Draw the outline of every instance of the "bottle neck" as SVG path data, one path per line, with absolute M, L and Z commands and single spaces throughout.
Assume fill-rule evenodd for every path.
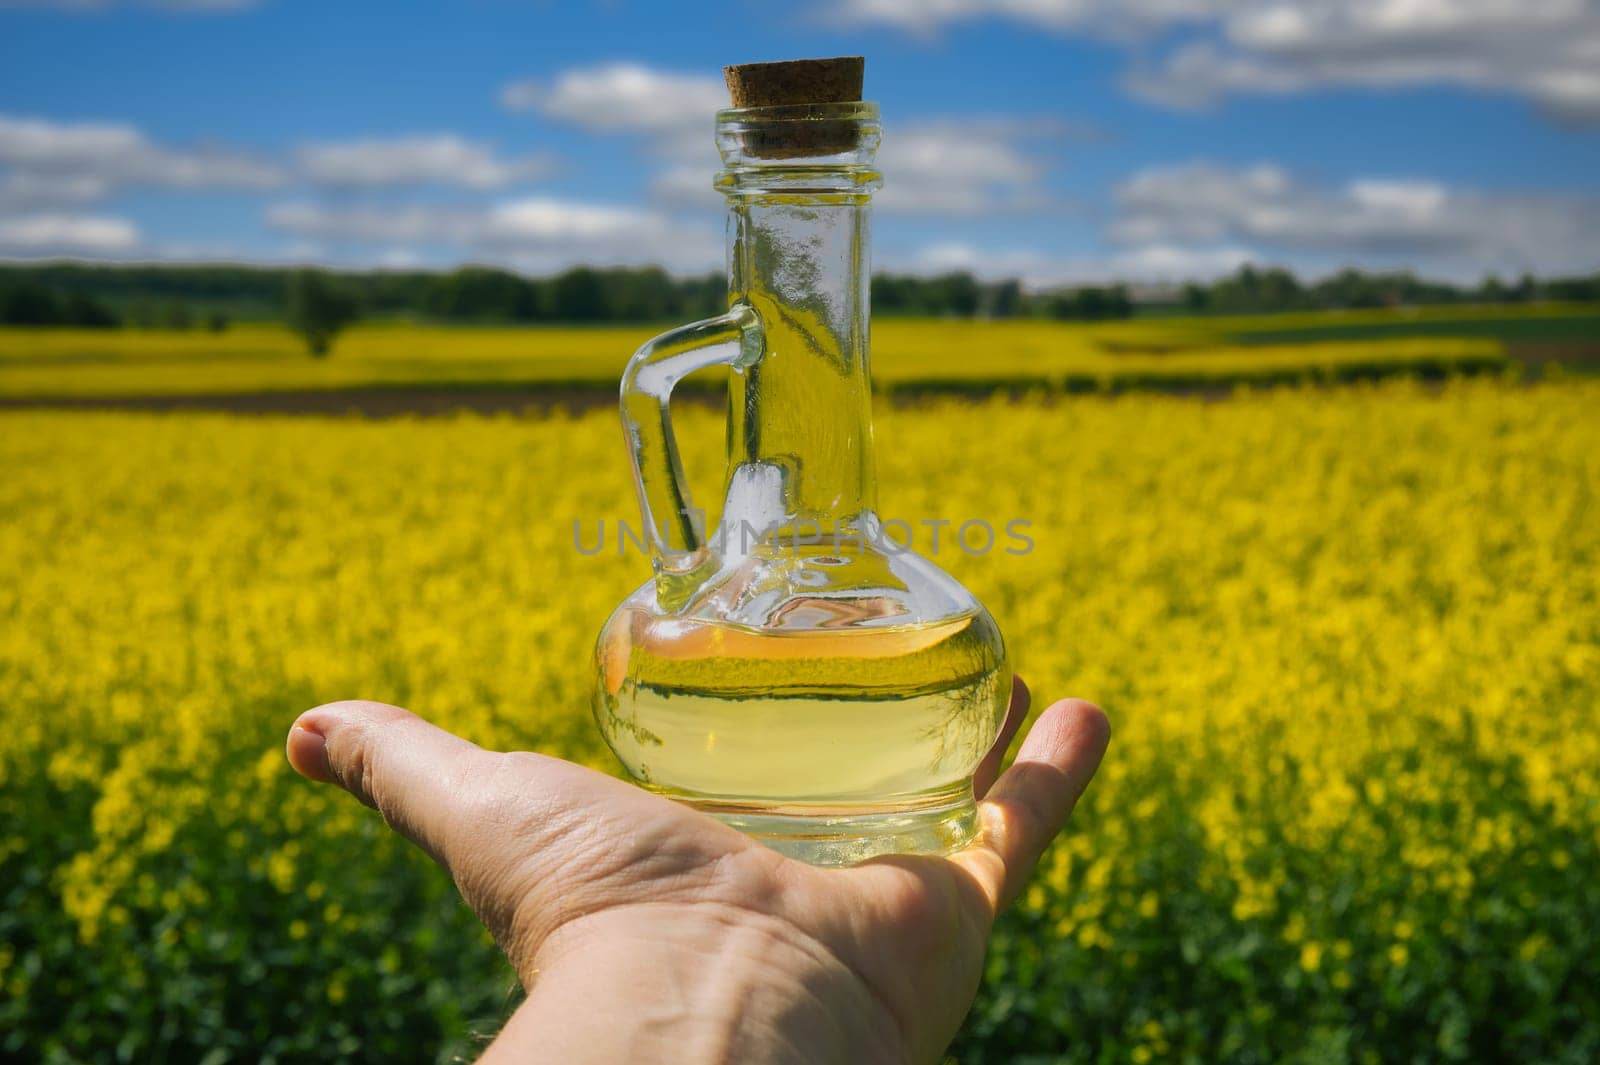
M 718 141 L 726 165 L 717 182 L 729 201 L 728 231 L 731 297 L 756 310 L 766 339 L 761 357 L 730 378 L 729 457 L 729 510 L 759 513 L 764 520 L 802 535 L 813 527 L 823 536 L 854 527 L 876 504 L 876 476 L 872 444 L 869 354 L 869 200 L 879 177 L 871 165 L 878 141 L 877 111 L 869 103 L 724 112 L 719 116 Z
M 752 464 L 775 471 L 783 493 L 782 510 L 793 524 L 810 523 L 824 533 L 853 522 L 876 503 L 870 408 L 867 210 L 865 203 L 817 203 L 798 197 L 751 198 L 734 204 L 729 219 L 732 298 L 749 304 L 760 315 L 765 335 L 765 353 L 753 365 L 730 378 L 730 470 Z

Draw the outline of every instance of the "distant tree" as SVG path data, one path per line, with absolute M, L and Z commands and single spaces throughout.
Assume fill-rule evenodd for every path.
M 1507 299 L 1508 292 L 1504 282 L 1496 275 L 1490 273 L 1481 284 L 1478 291 L 1479 298 L 1486 302 L 1501 302 Z
M 121 324 L 116 315 L 104 305 L 81 293 L 73 292 L 65 298 L 62 305 L 62 322 L 67 325 L 83 328 L 113 328 Z
M 1258 298 L 1258 305 L 1270 310 L 1286 310 L 1298 307 L 1302 302 L 1302 287 L 1293 274 L 1282 268 L 1268 268 L 1261 273 L 1257 290 Z
M 932 293 L 935 305 L 931 312 L 971 318 L 979 309 L 981 293 L 980 286 L 969 272 L 954 272 L 932 279 Z
M 213 311 L 206 316 L 205 325 L 208 330 L 213 333 L 220 333 L 225 331 L 229 328 L 230 322 L 227 316 L 219 311 Z
M 604 320 L 607 316 L 606 278 L 598 271 L 587 267 L 577 267 L 564 272 L 553 279 L 549 286 L 551 316 L 562 321 L 586 322 Z
M 61 315 L 61 304 L 55 293 L 40 285 L 24 280 L 0 292 L 0 320 L 9 325 L 30 326 L 58 325 Z
M 886 274 L 876 274 L 871 281 L 871 300 L 873 308 L 879 313 L 888 314 L 906 314 L 915 310 L 913 290 L 915 279 Z
M 291 275 L 287 287 L 286 320 L 290 328 L 302 336 L 311 355 L 320 358 L 327 354 L 336 335 L 346 326 L 356 320 L 359 314 L 359 304 L 355 297 L 337 280 L 319 271 L 302 268 Z
M 1131 300 L 1124 286 L 1116 285 L 1107 287 L 1084 286 L 1052 293 L 1045 303 L 1045 312 L 1052 318 L 1093 321 L 1130 317 L 1133 309 Z
M 1013 278 L 996 283 L 989 288 L 987 302 L 987 311 L 990 316 L 996 318 L 1007 318 L 1016 317 L 1021 312 L 1024 302 L 1024 297 L 1020 281 Z
M 1542 293 L 1546 298 L 1570 301 L 1600 301 L 1600 272 L 1588 277 L 1572 277 L 1552 279 L 1541 285 Z
M 193 324 L 193 318 L 187 305 L 180 301 L 170 300 L 162 306 L 159 316 L 159 323 L 162 328 L 176 330 L 189 330 Z
M 52 288 L 33 282 L 25 277 L 16 281 L 8 281 L 0 287 L 0 324 L 36 327 L 49 326 L 66 326 L 82 328 L 110 328 L 119 325 L 116 315 L 105 305 L 81 293 L 73 292 L 64 297 Z
M 1132 316 L 1134 312 L 1134 306 L 1126 286 L 1118 284 L 1109 287 L 1107 293 L 1107 318 L 1127 318 Z
M 1386 301 L 1380 279 L 1351 268 L 1346 268 L 1320 283 L 1317 288 L 1321 305 L 1336 308 L 1373 308 L 1382 306 Z
M 724 273 L 712 272 L 680 283 L 682 304 L 676 309 L 686 319 L 697 319 L 717 315 L 726 311 L 729 305 L 728 280 Z
M 539 316 L 538 297 L 534 285 L 527 280 L 505 271 L 481 266 L 466 266 L 435 278 L 426 293 L 425 308 L 431 314 L 453 319 L 499 321 L 531 321 Z
M 322 276 L 358 304 L 363 314 L 401 317 L 421 315 L 452 321 L 535 321 L 632 322 L 703 319 L 727 308 L 727 277 L 717 272 L 682 279 L 653 268 L 581 268 L 536 279 L 496 268 L 469 266 L 446 272 L 383 270 Z M 233 266 L 100 265 L 61 263 L 0 263 L 0 322 L 37 325 L 170 327 L 187 318 L 191 327 L 217 328 L 216 315 L 268 318 L 282 315 L 294 271 L 280 268 Z M 1173 292 L 1169 303 L 1193 313 L 1257 313 L 1296 309 L 1439 305 L 1472 301 L 1600 301 L 1600 275 L 1496 280 L 1464 286 L 1424 279 L 1403 271 L 1375 273 L 1352 269 L 1307 282 L 1280 268 L 1257 264 L 1211 282 L 1192 282 Z M 1013 281 L 979 282 L 964 273 L 933 276 L 875 274 L 871 282 L 873 309 L 882 316 L 966 317 L 974 314 L 1084 318 L 1121 316 L 1121 296 L 1104 285 L 1098 293 L 1020 291 Z M 324 349 L 335 332 L 321 331 Z

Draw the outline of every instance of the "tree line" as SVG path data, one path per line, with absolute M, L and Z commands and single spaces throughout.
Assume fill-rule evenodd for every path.
M 1600 302 L 1600 273 L 1578 277 L 1538 279 L 1527 273 L 1512 283 L 1491 275 L 1475 286 L 1457 285 L 1418 278 L 1409 272 L 1371 273 L 1349 268 L 1308 285 L 1286 269 L 1242 266 L 1233 274 L 1206 285 L 1189 284 L 1182 287 L 1182 308 L 1195 313 L 1256 313 L 1297 310 L 1376 308 L 1388 306 L 1416 306 L 1461 303 L 1511 303 L 1543 301 Z
M 689 321 L 725 310 L 726 282 L 720 272 L 682 279 L 657 268 L 575 268 L 537 279 L 490 267 L 467 266 L 447 271 L 337 271 L 233 265 L 98 265 L 60 262 L 0 265 L 0 325 L 224 329 L 231 320 L 289 320 L 309 306 L 340 311 L 333 317 L 415 318 L 445 322 L 527 324 Z M 879 273 L 871 280 L 874 311 L 878 315 L 1096 320 L 1126 318 L 1138 312 L 1238 313 L 1473 302 L 1510 302 L 1542 299 L 1600 301 L 1600 276 L 1504 281 L 1492 277 L 1473 287 L 1420 279 L 1409 273 L 1372 273 L 1352 269 L 1309 283 L 1285 269 L 1245 266 L 1226 278 L 1174 288 L 1137 290 L 1117 283 L 1031 291 L 1015 280 L 984 282 L 963 271 L 928 277 Z

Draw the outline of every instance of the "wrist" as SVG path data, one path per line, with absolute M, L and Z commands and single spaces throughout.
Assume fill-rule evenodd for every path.
M 572 920 L 545 940 L 534 960 L 529 995 L 484 1060 L 618 1061 L 631 1060 L 762 1063 L 905 1062 L 904 1043 L 897 1020 L 856 973 L 815 939 L 780 918 L 735 907 L 701 902 L 687 905 L 662 903 L 622 907 Z

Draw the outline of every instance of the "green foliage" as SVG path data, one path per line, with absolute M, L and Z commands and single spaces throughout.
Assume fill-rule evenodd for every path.
M 1267 805 L 1250 804 L 1255 868 L 1271 872 L 1271 908 L 1239 918 L 1237 885 L 1197 874 L 1208 865 L 1194 799 L 1169 785 L 1159 817 L 1141 818 L 1096 808 L 1096 835 L 1112 832 L 1136 859 L 1114 872 L 1114 893 L 1135 903 L 1105 917 L 1111 938 L 1085 945 L 1070 936 L 1072 900 L 1097 893 L 1079 862 L 1059 881 L 1059 898 L 1002 916 L 988 962 L 988 981 L 956 1047 L 961 1065 L 1006 1065 L 1023 1060 L 1089 1064 L 1106 1061 L 1105 1047 L 1118 1047 L 1116 1060 L 1255 1063 L 1512 1062 L 1582 1063 L 1600 1060 L 1600 966 L 1593 915 L 1600 911 L 1600 848 L 1591 827 L 1567 824 L 1531 793 L 1518 756 L 1491 750 L 1468 728 L 1443 730 L 1428 746 L 1437 776 L 1478 782 L 1470 791 L 1405 802 L 1356 818 L 1379 827 L 1354 847 L 1307 846 L 1292 822 L 1303 815 L 1307 779 L 1292 759 Z M 1471 891 L 1442 890 L 1415 867 L 1405 839 L 1457 838 L 1463 822 L 1517 825 L 1514 838 L 1473 857 Z M 1382 782 L 1417 771 L 1423 751 L 1369 754 L 1357 778 Z
M 979 1000 L 951 1056 L 960 1063 L 1595 1062 L 1600 1050 L 1600 524 L 1595 523 L 1600 382 L 1479 382 L 1274 391 L 1203 403 L 1157 395 L 879 406 L 884 515 L 1029 517 L 1037 545 L 1028 556 L 939 556 L 994 612 L 1039 705 L 1069 691 L 1104 703 L 1117 731 L 1108 758 L 1069 826 L 996 934 Z M 511 1011 L 513 979 L 443 873 L 342 792 L 296 779 L 283 762 L 283 730 L 308 705 L 354 694 L 409 705 L 447 729 L 496 749 L 538 750 L 613 769 L 589 716 L 594 633 L 649 569 L 635 554 L 574 555 L 573 520 L 636 518 L 611 409 L 570 416 L 402 420 L 32 412 L 0 413 L 0 848 L 0 1060 L 21 1062 L 454 1061 Z M 690 405 L 677 420 L 687 470 L 717 479 L 724 413 Z M 977 331 L 977 324 L 931 322 L 928 336 Z
M 1510 286 L 1492 274 L 1475 288 L 1419 279 L 1409 272 L 1371 273 L 1349 268 L 1313 283 L 1304 283 L 1283 267 L 1260 267 L 1246 264 L 1233 274 L 1206 285 L 1191 283 L 1182 287 L 1181 302 L 1190 312 L 1251 313 L 1323 309 L 1364 309 L 1399 306 L 1445 305 L 1459 303 L 1524 303 L 1538 301 L 1600 302 L 1600 273 L 1589 277 L 1558 278 L 1542 281 L 1526 275 Z
M 158 328 L 173 330 L 186 330 L 191 328 L 195 325 L 194 317 L 187 305 L 179 300 L 170 300 L 161 307 L 153 324 Z
M 287 288 L 285 319 L 290 328 L 303 337 L 310 355 L 321 358 L 327 354 L 336 335 L 359 316 L 358 300 L 340 281 L 321 272 L 307 269 L 298 271 L 290 276 Z
M 978 282 L 967 272 L 953 272 L 933 277 L 884 274 L 873 276 L 871 290 L 873 308 L 876 313 L 894 316 L 943 316 L 970 317 L 979 310 L 984 294 Z
M 1399 375 L 1433 378 L 1513 369 L 1494 331 L 1508 328 L 1595 329 L 1600 318 L 1579 307 L 1534 305 L 1510 315 L 1474 316 L 1465 308 L 1447 323 L 1425 311 L 1399 321 L 1409 329 L 1440 324 L 1440 333 L 1470 326 L 1482 335 L 1458 337 L 1407 336 L 1292 344 L 1263 343 L 1256 331 L 1264 328 L 1318 330 L 1394 325 L 1394 313 L 1202 318 L 1069 323 L 1036 319 L 883 319 L 872 330 L 872 373 L 877 388 L 903 395 L 939 392 L 986 396 L 998 390 L 1062 392 L 1221 387 L 1236 383 L 1331 382 Z M 514 389 L 612 396 L 625 362 L 654 326 L 462 327 L 362 322 L 340 336 L 340 359 L 310 364 L 294 334 L 276 325 L 240 325 L 224 335 L 141 330 L 107 334 L 84 331 L 0 329 L 0 396 L 35 398 L 310 392 L 375 388 L 404 403 L 399 390 Z M 719 385 L 714 375 L 693 375 L 677 387 L 702 392 Z
M 1123 286 L 1098 287 L 1094 286 L 1082 286 L 1077 288 L 1053 294 L 1045 301 L 1046 312 L 1052 318 L 1092 321 L 1127 318 L 1133 314 L 1133 307 L 1126 290 Z
M 1110 319 L 1135 313 L 1129 299 L 1155 312 L 1183 307 L 1194 313 L 1240 313 L 1430 305 L 1470 302 L 1600 301 L 1600 275 L 1539 280 L 1526 276 L 1511 284 L 1492 277 L 1476 287 L 1431 282 L 1405 273 L 1369 273 L 1351 269 L 1315 282 L 1303 281 L 1282 268 L 1246 266 L 1230 276 L 1207 284 L 1191 283 L 1174 293 L 1151 288 L 1139 293 L 1114 285 L 1026 291 L 1018 280 L 981 281 L 962 271 L 927 277 L 879 273 L 871 281 L 875 312 L 887 316 Z M 537 279 L 489 266 L 468 265 L 451 270 L 341 272 L 338 277 L 370 315 L 490 323 L 684 322 L 718 313 L 727 305 L 726 279 L 719 273 L 679 279 L 658 268 L 578 268 Z M 0 294 L 22 284 L 41 287 L 61 298 L 80 298 L 141 325 L 162 325 L 162 309 L 179 302 L 193 318 L 219 311 L 234 319 L 279 318 L 291 269 L 233 265 L 94 265 L 62 262 L 0 265 Z
M 63 293 L 25 276 L 10 277 L 0 274 L 0 324 L 19 326 L 61 326 L 79 328 L 111 328 L 120 324 L 115 314 L 105 305 L 80 292 Z

